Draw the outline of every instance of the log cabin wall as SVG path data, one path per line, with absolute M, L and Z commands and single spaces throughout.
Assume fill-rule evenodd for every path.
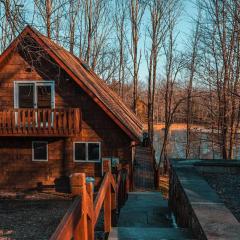
M 35 188 L 39 182 L 40 183 L 48 185 L 52 185 L 57 178 L 61 175 L 63 159 L 64 156 L 62 150 L 64 146 L 64 140 L 60 139 L 48 138 L 48 162 L 38 161 L 32 162 L 32 141 L 39 140 L 46 141 L 46 139 L 34 138 L 13 138 L 9 139 L 4 138 L 0 138 L 0 189 L 26 189 Z
M 73 161 L 73 141 L 84 141 L 89 142 L 94 141 L 101 142 L 101 157 L 119 157 L 121 161 L 131 161 L 131 147 L 130 149 L 131 140 L 107 115 L 62 69 L 40 49 L 38 51 L 31 49 L 19 48 L 17 52 L 12 53 L 8 59 L 5 59 L 4 63 L 0 68 L 0 109 L 14 108 L 14 81 L 20 80 L 28 81 L 26 80 L 34 81 L 55 80 L 55 107 L 60 108 L 75 107 L 81 109 L 82 114 L 81 133 L 77 136 L 73 138 L 51 138 L 45 137 L 41 140 L 48 141 L 49 145 L 48 162 L 32 162 L 32 141 L 37 138 L 23 137 L 8 137 L 0 138 L 0 188 L 8 186 L 14 186 L 14 182 L 22 181 L 21 188 L 35 187 L 37 182 L 41 182 L 44 184 L 53 184 L 55 179 L 59 177 L 62 171 L 68 175 L 74 172 L 84 172 L 89 176 L 101 176 L 101 163 L 77 163 Z

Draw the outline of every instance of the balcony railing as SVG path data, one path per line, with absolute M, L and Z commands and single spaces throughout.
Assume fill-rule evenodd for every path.
M 56 109 L 36 109 L 21 108 L 17 109 L 0 110 L 0 136 L 10 136 L 8 135 L 17 136 L 27 135 L 30 136 L 62 136 L 75 135 L 80 133 L 81 119 L 81 114 L 80 109 L 76 108 Z

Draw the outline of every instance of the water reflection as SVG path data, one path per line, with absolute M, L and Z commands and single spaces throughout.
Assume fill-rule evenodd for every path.
M 216 139 L 213 139 L 213 134 L 206 129 L 200 128 L 194 128 L 191 133 L 191 142 L 190 153 L 189 158 L 194 159 L 221 159 L 221 153 L 219 145 L 216 143 Z M 176 128 L 178 129 L 171 129 L 170 131 L 168 148 L 169 158 L 177 158 L 182 159 L 187 157 L 185 152 L 186 146 L 186 128 L 182 129 Z M 158 161 L 160 157 L 160 153 L 162 146 L 162 142 L 164 134 L 164 128 L 155 130 L 154 138 L 154 147 L 156 151 L 156 158 Z M 239 149 L 234 148 L 234 159 L 240 160 L 240 153 Z

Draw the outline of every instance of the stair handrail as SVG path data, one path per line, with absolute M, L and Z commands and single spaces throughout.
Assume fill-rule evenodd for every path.
M 93 183 L 86 183 L 86 175 L 83 173 L 78 174 L 79 181 L 78 186 L 80 190 L 78 196 L 77 196 L 58 226 L 56 230 L 51 237 L 50 240 L 69 240 L 73 239 L 82 240 L 94 240 L 94 230 L 96 225 L 99 218 L 102 207 L 104 208 L 104 232 L 110 233 L 111 229 L 116 223 L 116 215 L 123 204 L 126 201 L 129 187 L 128 174 L 128 169 L 121 169 L 117 172 L 116 181 L 113 174 L 111 173 L 110 162 L 107 164 L 108 168 L 105 171 L 103 179 L 95 200 L 93 200 Z

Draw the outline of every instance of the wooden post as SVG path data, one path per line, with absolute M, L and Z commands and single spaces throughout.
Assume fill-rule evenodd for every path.
M 86 184 L 85 173 L 74 173 L 70 176 L 71 190 L 71 191 L 73 195 L 81 195 L 83 194 L 85 189 L 86 189 Z
M 108 187 L 104 201 L 104 231 L 106 232 L 110 232 L 111 230 L 111 221 L 112 223 L 111 216 L 111 185 L 109 184 L 108 183 Z
M 75 114 L 73 115 L 75 115 L 74 120 L 75 125 L 75 129 L 74 129 L 76 134 L 78 134 L 80 131 L 80 113 L 79 109 L 74 109 Z
M 127 194 L 130 190 L 130 185 L 129 180 L 130 174 L 129 165 L 127 165 L 126 172 L 126 192 Z
M 106 232 L 110 232 L 111 230 L 111 221 L 112 223 L 111 216 L 111 204 L 112 206 L 111 199 L 111 186 L 109 182 L 106 194 L 104 201 L 104 231 Z M 103 173 L 111 172 L 111 161 L 106 159 L 106 160 L 103 161 Z
M 131 142 L 132 156 L 131 156 L 132 158 L 130 164 L 129 166 L 128 164 L 128 171 L 129 189 L 127 190 L 132 191 L 133 191 L 134 187 L 133 175 L 134 169 L 134 165 L 136 161 L 136 142 L 134 141 Z
M 88 230 L 88 240 L 94 240 L 94 214 L 93 210 L 94 212 L 93 205 L 93 182 L 92 184 L 91 182 L 86 185 L 87 186 L 86 191 L 87 189 L 87 193 L 89 196 L 91 204 L 89 207 L 91 208 L 91 216 L 92 214 L 91 218 L 87 218 Z
M 72 192 L 74 189 L 74 193 L 79 193 L 82 197 L 82 218 L 78 227 L 77 226 L 76 236 L 74 236 L 74 239 L 85 240 L 89 239 L 88 238 L 88 234 L 87 217 L 87 212 L 86 214 L 87 209 L 86 194 L 87 194 L 86 185 L 86 177 L 85 173 L 75 173 L 77 174 L 73 174 L 71 180 L 73 180 L 73 183 L 76 184 L 78 183 L 79 185 L 70 186 L 72 187 Z M 71 182 L 72 184 L 72 181 Z
M 112 189 L 111 194 L 111 225 L 115 227 L 116 225 L 117 227 L 117 197 L 116 193 L 111 187 L 110 185 L 111 191 Z
M 106 159 L 104 160 L 103 161 L 103 173 L 110 172 L 111 172 L 111 160 Z
M 89 183 L 87 183 L 86 187 L 87 193 L 88 193 L 92 203 L 93 201 L 93 183 L 91 182 Z
M 158 167 L 157 170 L 156 168 L 154 172 L 155 174 L 154 179 L 155 183 L 155 187 L 158 191 L 160 188 L 160 170 Z
M 74 232 L 74 239 L 79 240 L 86 240 L 88 239 L 88 235 L 87 216 L 87 193 L 88 195 L 86 188 L 86 177 L 85 173 L 75 173 L 70 176 L 71 188 L 71 190 L 73 195 L 81 195 L 82 201 L 82 212 L 80 218 L 81 216 L 81 220 L 76 228 Z

